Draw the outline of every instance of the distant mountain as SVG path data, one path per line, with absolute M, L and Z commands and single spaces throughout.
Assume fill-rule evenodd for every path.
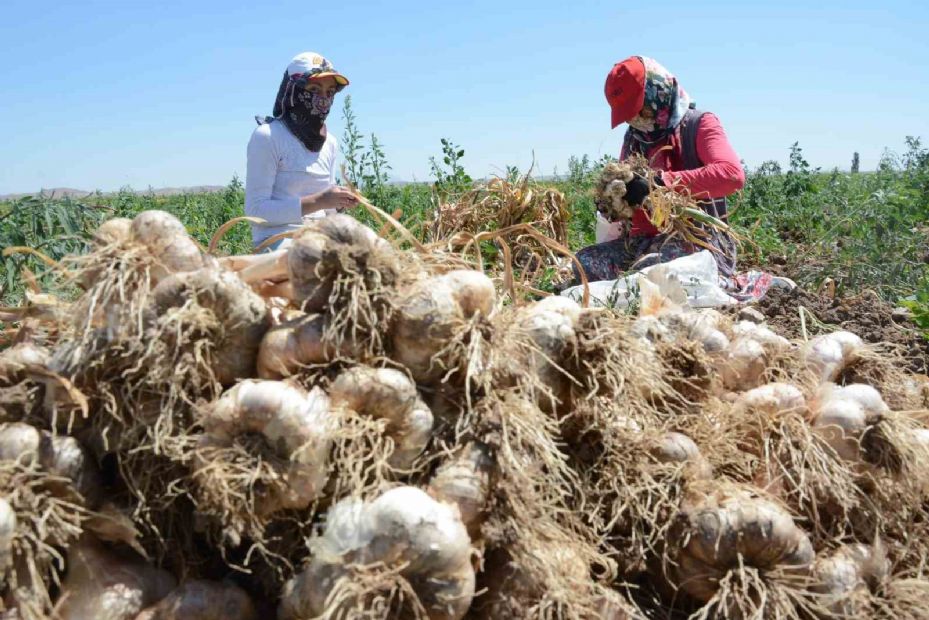
M 52 188 L 30 193 L 19 193 L 0 195 L 0 200 L 15 200 L 27 196 L 39 196 L 62 198 L 66 197 L 77 198 L 84 198 L 94 194 L 96 192 L 71 188 Z M 164 196 L 184 194 L 217 192 L 223 190 L 226 186 L 212 185 L 199 185 L 201 186 L 177 187 L 171 187 L 155 189 L 133 190 L 133 194 L 147 194 L 152 193 L 157 196 Z M 102 195 L 112 195 L 119 192 L 101 192 Z

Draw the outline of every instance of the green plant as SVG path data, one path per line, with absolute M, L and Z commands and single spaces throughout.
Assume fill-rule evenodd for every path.
M 440 164 L 434 157 L 430 157 L 430 163 L 432 174 L 435 179 L 434 188 L 439 197 L 444 200 L 450 195 L 458 194 L 468 190 L 473 182 L 472 178 L 466 173 L 461 163 L 465 153 L 464 149 L 445 138 L 440 140 L 442 147 L 442 161 L 444 165 Z
M 588 174 L 590 173 L 591 167 L 589 156 L 585 154 L 580 158 L 571 155 L 568 160 L 568 176 L 566 181 L 571 184 L 578 185 L 586 182 Z
M 389 178 L 388 171 L 392 168 L 387 162 L 382 146 L 375 135 L 371 134 L 370 150 L 362 154 L 361 161 L 361 180 L 360 187 L 362 191 L 368 198 L 376 203 L 382 202 L 385 197 L 385 190 Z
M 102 205 L 92 205 L 69 198 L 53 199 L 41 195 L 29 196 L 7 203 L 0 213 L 0 247 L 6 248 L 19 247 L 31 248 L 57 261 L 67 255 L 86 251 L 88 234 L 105 219 L 113 215 L 112 210 Z M 22 284 L 20 278 L 24 268 L 37 274 L 42 284 L 47 286 L 50 282 L 48 267 L 35 256 L 27 253 L 14 253 L 0 259 L 0 280 L 5 304 L 12 305 L 22 300 Z
M 344 164 L 344 173 L 348 178 L 342 180 L 350 182 L 353 186 L 359 186 L 362 178 L 364 148 L 362 142 L 362 135 L 356 126 L 356 118 L 352 107 L 351 96 L 347 95 L 344 100 L 342 114 L 344 125 L 343 135 L 340 146 Z
M 924 337 L 929 338 L 929 278 L 922 283 L 920 289 L 914 294 L 900 301 L 901 306 L 908 308 L 912 314 L 912 320 L 923 332 Z

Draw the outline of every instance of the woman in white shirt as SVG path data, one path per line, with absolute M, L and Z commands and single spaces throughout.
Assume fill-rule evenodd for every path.
M 287 67 L 274 103 L 273 117 L 255 117 L 259 124 L 248 143 L 245 208 L 246 215 L 265 219 L 265 224 L 252 224 L 253 242 L 256 247 L 271 236 L 297 228 L 307 219 L 320 218 L 354 206 L 356 201 L 351 191 L 335 184 L 335 166 L 338 153 L 337 139 L 327 132 L 325 122 L 336 94 L 350 82 L 335 70 L 328 60 L 314 52 L 305 52 L 295 57 Z M 283 244 L 279 241 L 270 247 L 275 249 Z

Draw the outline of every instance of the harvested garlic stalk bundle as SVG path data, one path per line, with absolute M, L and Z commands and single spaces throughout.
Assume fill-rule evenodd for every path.
M 388 461 L 391 467 L 402 470 L 409 469 L 416 457 L 423 451 L 431 436 L 433 421 L 432 412 L 419 396 L 414 383 L 403 373 L 395 369 L 358 366 L 345 371 L 336 378 L 329 390 L 329 396 L 333 407 L 344 407 L 364 416 L 387 421 L 386 433 L 394 440 L 395 447 Z
M 146 564 L 138 560 L 122 557 L 106 549 L 93 539 L 85 538 L 69 549 L 66 562 L 67 571 L 56 608 L 58 620 L 133 620 L 139 612 L 163 598 L 175 587 L 175 580 L 170 573 Z
M 669 432 L 664 434 L 651 450 L 652 456 L 662 463 L 682 463 L 687 465 L 688 479 L 697 480 L 707 480 L 712 478 L 712 467 L 702 454 L 697 445 L 690 437 L 678 432 Z
M 741 391 L 758 386 L 771 359 L 775 356 L 789 350 L 790 342 L 761 325 L 747 321 L 741 321 L 733 327 L 734 338 L 728 348 L 717 358 L 716 365 L 724 386 L 728 389 Z
M 575 335 L 575 329 L 582 310 L 573 300 L 563 297 L 550 297 L 519 310 L 517 326 L 518 330 L 528 335 L 532 342 L 538 349 L 539 355 L 533 355 L 534 366 L 541 370 L 550 367 L 549 360 L 557 363 L 561 361 L 568 350 Z
M 129 241 L 132 237 L 132 229 L 133 219 L 118 217 L 104 221 L 94 232 L 92 236 L 92 241 L 95 247 L 101 247 L 109 245 L 123 244 Z
M 822 604 L 832 612 L 843 617 L 862 617 L 867 613 L 871 589 L 876 588 L 887 578 L 890 572 L 890 564 L 881 546 L 877 545 L 873 547 L 861 544 L 850 544 L 841 546 L 829 555 L 818 557 L 812 567 L 813 585 L 811 589 L 826 596 Z
M 9 502 L 5 498 L 0 498 L 0 582 L 4 582 L 4 578 L 7 570 L 11 568 L 13 564 L 13 541 L 15 537 L 17 526 L 17 519 L 15 511 Z
M 66 496 L 69 492 L 66 486 L 71 486 L 84 500 L 89 507 L 93 507 L 102 499 L 99 473 L 91 457 L 75 438 L 68 436 L 56 436 L 24 423 L 0 424 L 0 460 L 18 461 L 25 465 L 36 464 L 53 476 L 70 481 L 70 485 L 61 486 L 57 480 L 49 480 L 45 485 L 57 495 Z
M 491 476 L 494 466 L 489 447 L 479 442 L 474 442 L 466 445 L 454 456 L 440 466 L 430 481 L 427 492 L 436 500 L 451 505 L 457 506 L 461 520 L 467 529 L 472 541 L 479 537 L 480 528 L 488 508 L 490 490 Z
M 820 382 L 828 382 L 835 381 L 841 372 L 859 358 L 865 347 L 864 342 L 856 335 L 847 331 L 839 331 L 819 336 L 809 341 L 803 349 L 802 356 L 806 368 L 815 375 Z
M 30 366 L 46 368 L 50 360 L 50 356 L 47 350 L 33 343 L 24 342 L 11 346 L 0 353 L 0 387 L 13 385 L 25 379 L 24 373 Z
M 355 359 L 358 347 L 353 342 L 346 340 L 338 346 L 324 340 L 327 320 L 322 314 L 295 316 L 269 329 L 261 342 L 258 352 L 257 363 L 258 377 L 265 379 L 280 379 L 296 374 L 302 367 L 326 363 L 340 356 Z
M 130 243 L 132 236 L 132 219 L 119 217 L 104 221 L 92 234 L 91 243 L 93 250 L 98 251 L 111 246 L 113 250 L 120 250 L 124 248 Z M 86 269 L 79 274 L 78 283 L 87 290 L 97 282 L 106 267 L 101 264 L 93 268 Z M 114 310 L 106 309 L 107 314 L 112 314 Z
M 506 345 L 500 353 L 501 366 L 510 381 L 526 386 L 535 394 L 531 398 L 543 409 L 550 411 L 567 402 L 570 397 L 570 384 L 563 369 L 576 341 L 576 328 L 581 315 L 581 308 L 575 301 L 565 297 L 549 297 L 518 309 L 511 324 L 506 328 Z
M 348 215 L 338 214 L 312 220 L 299 229 L 288 248 L 257 257 L 239 257 L 234 261 L 224 261 L 232 268 L 238 268 L 240 277 L 248 284 L 263 282 L 289 282 L 290 286 L 276 292 L 289 294 L 306 312 L 320 312 L 332 306 L 331 298 L 336 281 L 341 278 L 350 278 L 364 286 L 364 293 L 369 294 L 394 285 L 398 276 L 400 259 L 393 247 L 368 227 Z
M 807 518 L 817 536 L 833 537 L 834 533 L 827 531 L 832 523 L 840 523 L 860 508 L 862 493 L 856 466 L 837 456 L 834 448 L 823 436 L 823 429 L 815 427 L 814 414 L 798 386 L 772 382 L 739 395 L 726 419 L 741 451 L 753 457 L 748 462 L 750 475 L 756 485 L 786 502 L 791 508 Z M 810 403 L 816 407 L 815 399 Z
M 543 610 L 552 609 L 570 610 L 571 618 L 598 618 L 604 620 L 631 620 L 636 615 L 628 615 L 631 606 L 616 592 L 603 587 L 592 579 L 588 551 L 583 543 L 566 540 L 541 540 L 532 538 L 520 540 L 519 549 L 491 548 L 483 560 L 484 568 L 478 576 L 478 583 L 481 593 L 475 599 L 468 617 L 477 620 L 513 620 L 525 618 L 549 618 Z
M 847 386 L 836 386 L 832 384 L 826 384 L 820 388 L 815 402 L 811 407 L 814 415 L 813 424 L 816 431 L 836 452 L 843 459 L 857 463 L 862 461 L 861 439 L 865 430 L 879 422 L 890 411 L 877 390 L 870 386 L 862 384 L 855 384 Z
M 304 508 L 321 494 L 328 478 L 328 460 L 336 423 L 332 414 L 328 397 L 317 387 L 308 393 L 301 388 L 275 381 L 246 380 L 237 384 L 204 410 L 201 422 L 205 433 L 200 442 L 200 448 L 229 447 L 237 436 L 249 433 L 261 434 L 270 447 L 289 463 L 280 473 L 283 483 L 281 491 L 269 491 L 269 495 L 259 506 L 267 515 L 281 509 Z
M 304 310 L 311 312 L 322 311 L 327 307 L 336 277 L 349 273 L 376 272 L 377 285 L 392 285 L 397 275 L 399 259 L 391 245 L 366 226 L 348 215 L 338 214 L 316 220 L 300 229 L 288 251 L 287 264 L 295 300 L 301 303 Z
M 603 169 L 594 192 L 594 200 L 597 210 L 610 222 L 631 219 L 635 209 L 625 201 L 625 197 L 627 190 L 627 184 L 633 180 L 634 174 L 632 167 L 624 162 L 609 162 Z
M 161 210 L 148 210 L 140 213 L 133 219 L 130 228 L 132 241 L 142 244 L 158 262 L 158 266 L 152 270 L 152 279 L 157 282 L 172 273 L 193 271 L 204 266 L 204 259 L 197 245 L 187 233 L 185 227 L 175 216 Z M 122 226 L 113 226 L 117 230 Z
M 738 570 L 743 566 L 752 567 L 761 571 L 786 567 L 806 568 L 814 558 L 813 549 L 809 538 L 795 523 L 789 512 L 779 504 L 757 492 L 751 486 L 715 481 L 707 481 L 690 488 L 682 503 L 679 530 L 673 537 L 682 542 L 674 558 L 677 562 L 669 569 L 672 582 L 697 601 L 708 602 L 716 595 L 720 581 L 730 570 Z
M 369 503 L 350 498 L 341 501 L 329 510 L 324 534 L 311 542 L 312 558 L 306 568 L 285 585 L 278 612 L 278 620 L 304 620 L 317 617 L 352 617 L 374 609 L 383 609 L 385 601 L 395 598 L 399 588 L 407 595 L 414 594 L 430 620 L 458 620 L 467 612 L 474 594 L 475 575 L 471 563 L 471 546 L 467 532 L 454 507 L 434 500 L 421 490 L 413 487 L 400 487 L 389 490 Z
M 146 609 L 136 616 L 133 620 L 258 620 L 258 614 L 248 594 L 232 583 L 223 583 L 201 580 L 193 580 L 183 584 L 153 606 Z
M 173 308 L 180 308 L 193 301 L 199 306 L 209 310 L 221 327 L 214 339 L 213 371 L 217 381 L 223 385 L 230 385 L 236 380 L 255 376 L 255 362 L 263 336 L 271 325 L 270 314 L 263 299 L 256 294 L 233 273 L 210 268 L 173 274 L 160 282 L 153 291 L 153 309 L 160 317 Z
M 730 340 L 719 328 L 723 321 L 723 317 L 716 311 L 687 311 L 681 310 L 659 314 L 657 318 L 666 328 L 680 337 L 700 343 L 706 352 L 712 354 L 719 353 L 727 349 L 730 345 Z
M 732 416 L 742 416 L 749 411 L 758 412 L 768 416 L 774 416 L 782 412 L 795 411 L 802 411 L 806 406 L 806 400 L 800 389 L 792 385 L 783 383 L 771 383 L 750 390 L 740 395 L 733 405 Z
M 550 374 L 551 366 L 549 360 L 558 363 L 564 358 L 575 336 L 575 328 L 581 314 L 581 308 L 577 303 L 567 297 L 549 297 L 519 310 L 516 327 L 518 331 L 527 335 L 539 351 L 532 356 L 532 365 L 543 374 Z
M 402 292 L 391 334 L 392 342 L 392 357 L 407 368 L 417 382 L 426 384 L 435 382 L 451 369 L 451 360 L 440 359 L 440 354 L 454 339 L 457 329 L 478 314 L 488 318 L 493 311 L 496 299 L 492 280 L 480 272 L 464 270 L 458 270 L 418 281 Z
M 635 319 L 630 328 L 630 334 L 636 338 L 652 343 L 664 341 L 672 341 L 674 336 L 672 331 L 658 316 L 648 315 L 641 315 Z

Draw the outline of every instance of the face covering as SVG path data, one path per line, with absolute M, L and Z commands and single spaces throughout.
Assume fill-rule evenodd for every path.
M 272 117 L 256 118 L 259 123 L 269 123 L 275 120 L 281 120 L 306 148 L 313 152 L 319 152 L 325 142 L 327 134 L 325 123 L 335 96 L 305 91 L 306 79 L 292 79 L 285 71 L 275 102 Z
M 310 151 L 317 152 L 321 149 L 325 141 L 327 133 L 325 122 L 332 105 L 334 96 L 311 92 L 304 89 L 295 87 L 291 97 L 285 100 L 282 120 L 290 130 Z
M 637 116 L 629 120 L 631 137 L 638 147 L 650 146 L 672 134 L 680 124 L 691 103 L 691 99 L 672 74 L 654 59 L 641 57 L 646 70 L 645 91 L 643 107 Z

